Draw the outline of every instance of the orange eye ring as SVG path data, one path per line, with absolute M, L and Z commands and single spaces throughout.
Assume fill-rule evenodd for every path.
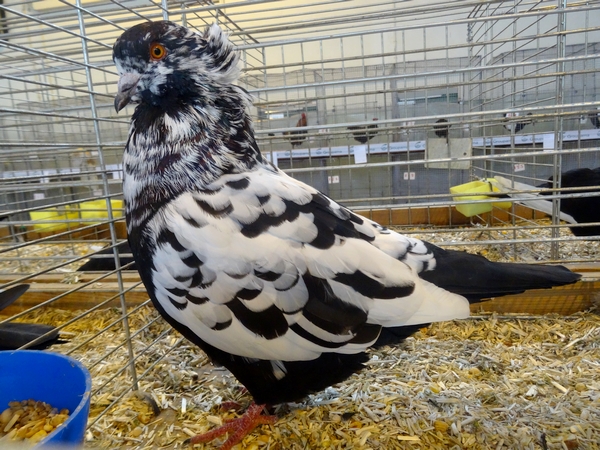
M 151 60 L 155 61 L 159 61 L 163 59 L 167 54 L 166 48 L 161 44 L 159 43 L 153 43 L 150 47 L 150 56 Z

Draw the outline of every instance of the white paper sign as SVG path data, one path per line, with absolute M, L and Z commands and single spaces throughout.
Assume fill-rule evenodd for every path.
M 548 134 L 544 134 L 543 137 L 543 149 L 546 150 L 554 150 L 555 142 L 555 136 L 552 132 Z
M 367 155 L 366 151 L 367 149 L 365 145 L 357 145 L 353 147 L 354 151 L 354 163 L 357 164 L 363 164 L 367 162 Z

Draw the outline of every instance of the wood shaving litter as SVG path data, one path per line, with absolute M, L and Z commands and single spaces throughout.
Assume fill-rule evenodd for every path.
M 261 427 L 248 436 L 237 449 L 303 449 L 308 448 L 355 449 L 598 449 L 600 440 L 600 321 L 597 314 L 581 313 L 574 316 L 508 320 L 493 316 L 481 319 L 437 324 L 420 332 L 400 346 L 373 352 L 369 367 L 343 383 L 310 397 L 305 403 L 279 406 L 280 421 L 273 427 Z M 199 349 L 188 343 L 159 318 L 143 331 L 137 332 L 158 317 L 155 309 L 144 307 L 130 317 L 133 351 L 142 396 L 131 392 L 132 378 L 126 367 L 130 357 L 124 345 L 125 335 L 120 322 L 96 336 L 97 332 L 122 317 L 118 309 L 97 311 L 64 328 L 72 342 L 51 349 L 62 353 L 77 348 L 72 354 L 90 368 L 95 386 L 85 448 L 121 448 L 134 449 L 183 448 L 185 438 L 206 431 L 237 414 L 233 411 L 221 412 L 218 406 L 223 401 L 236 401 L 246 406 L 252 399 L 226 370 L 213 367 Z M 543 228 L 516 232 L 469 227 L 448 232 L 415 230 L 414 236 L 436 243 L 455 243 L 499 239 L 497 244 L 451 246 L 501 261 L 550 259 L 549 230 Z M 570 241 L 559 243 L 560 258 L 574 260 L 595 260 L 598 254 L 598 241 Z M 36 255 L 65 256 L 90 252 L 90 244 L 53 244 L 26 247 Z M 47 308 L 18 320 L 61 325 L 81 312 Z M 2 271 L 31 272 L 51 267 L 56 261 L 29 262 L 26 268 L 9 263 Z M 534 235 L 539 242 L 515 245 L 501 241 L 508 239 L 529 239 Z M 77 262 L 60 271 L 75 270 L 82 262 Z M 163 411 L 155 417 L 152 401 Z M 563 228 L 560 235 L 569 238 L 570 232 Z M 216 447 L 209 444 L 195 448 L 208 449 Z M 550 221 L 536 221 L 542 228 Z
M 599 449 L 600 438 L 600 316 L 587 312 L 568 317 L 543 317 L 531 319 L 507 319 L 494 316 L 436 324 L 423 329 L 400 346 L 373 351 L 368 367 L 345 382 L 313 395 L 304 403 L 281 405 L 276 409 L 280 419 L 276 425 L 258 428 L 237 449 L 302 449 L 309 448 L 346 449 Z M 86 448 L 135 449 L 184 448 L 183 441 L 191 435 L 209 430 L 226 419 L 236 417 L 236 411 L 221 411 L 218 406 L 224 401 L 236 401 L 244 407 L 252 400 L 237 380 L 224 369 L 213 367 L 199 349 L 185 341 L 160 318 L 132 340 L 138 376 L 148 370 L 138 382 L 143 396 L 129 391 L 132 383 L 130 373 L 121 370 L 129 360 L 126 348 L 118 348 L 108 356 L 102 356 L 125 338 L 121 326 L 116 326 L 96 337 L 72 354 L 90 368 L 94 387 Z M 66 328 L 74 336 L 70 343 L 53 347 L 55 351 L 66 352 L 83 342 L 97 330 L 121 316 L 115 309 L 96 312 Z M 152 307 L 144 307 L 130 317 L 132 334 L 157 317 Z M 67 320 L 74 312 L 47 310 L 53 320 Z M 163 411 L 156 418 L 150 399 Z M 197 449 L 212 449 L 216 446 L 208 444 Z M 105 411 L 115 398 L 117 403 Z
M 36 273 L 45 270 L 53 269 L 58 264 L 64 263 L 78 256 L 83 256 L 97 250 L 102 246 L 97 243 L 45 243 L 28 245 L 22 248 L 10 250 L 5 252 L 0 255 L 0 273 L 6 274 L 15 273 Z M 89 259 L 83 259 L 78 261 L 53 270 L 54 273 L 72 272 L 85 263 Z

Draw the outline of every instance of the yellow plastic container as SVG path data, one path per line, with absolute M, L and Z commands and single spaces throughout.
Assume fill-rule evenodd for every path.
M 462 214 L 468 217 L 492 211 L 493 207 L 508 209 L 511 207 L 511 202 L 505 201 L 492 201 L 494 202 L 469 203 L 457 204 L 456 209 Z M 455 194 L 467 194 L 497 192 L 502 192 L 487 181 L 474 181 L 460 185 L 450 187 L 450 193 Z M 466 196 L 453 196 L 454 201 L 483 200 L 489 199 L 492 200 L 493 198 L 486 195 L 470 195 Z M 487 180 L 493 180 L 492 178 Z
M 79 203 L 79 211 L 83 225 L 90 225 L 106 221 L 108 218 L 108 212 L 105 198 L 98 200 L 88 201 Z M 113 214 L 113 218 L 120 217 L 123 215 L 123 200 L 111 199 L 110 201 Z
M 55 207 L 37 211 L 29 212 L 31 220 L 39 223 L 34 223 L 33 227 L 36 232 L 57 232 L 69 230 L 77 227 L 79 223 L 79 213 L 77 210 L 66 207 L 58 208 Z

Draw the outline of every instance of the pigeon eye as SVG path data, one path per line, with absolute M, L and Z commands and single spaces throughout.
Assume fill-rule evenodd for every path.
M 167 54 L 166 49 L 163 45 L 158 43 L 155 43 L 151 45 L 150 50 L 150 56 L 152 60 L 157 61 L 162 60 L 166 55 Z

